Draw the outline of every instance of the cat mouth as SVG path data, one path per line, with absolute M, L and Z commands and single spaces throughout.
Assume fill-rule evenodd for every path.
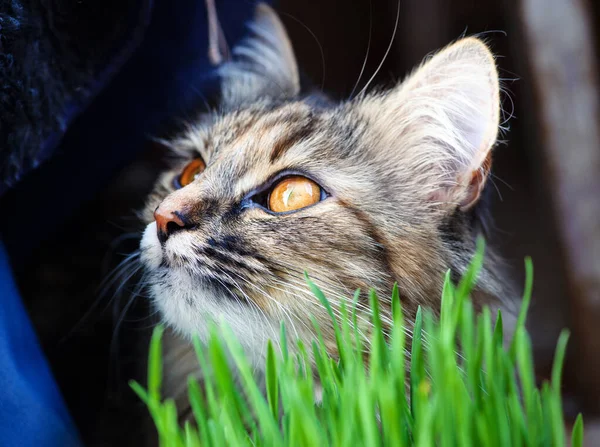
M 169 241 L 165 244 L 160 242 L 156 231 L 156 223 L 152 222 L 146 227 L 140 243 L 141 261 L 144 266 L 151 274 L 162 278 L 166 281 L 173 283 L 172 287 L 177 288 L 183 283 L 194 285 L 189 287 L 206 289 L 235 299 L 239 301 L 245 301 L 245 296 L 234 283 L 232 277 L 225 272 L 221 276 L 216 273 L 223 270 L 211 265 L 205 254 L 201 254 L 198 250 L 192 251 L 190 241 L 182 240 L 175 240 Z
M 141 261 L 146 268 L 153 270 L 157 269 L 162 266 L 164 259 L 163 250 L 157 235 L 156 222 L 149 223 L 143 233 L 140 243 Z
M 156 222 L 149 223 L 144 232 L 140 243 L 141 261 L 146 268 L 152 270 L 162 269 L 181 270 L 186 270 L 195 275 L 194 276 L 201 275 L 204 269 L 201 261 L 190 254 L 190 241 L 185 239 L 185 235 L 177 235 L 164 242 L 160 242 L 156 229 Z

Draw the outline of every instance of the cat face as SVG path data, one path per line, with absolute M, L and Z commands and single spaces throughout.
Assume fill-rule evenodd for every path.
M 220 67 L 222 83 L 222 112 L 202 116 L 178 137 L 167 142 L 177 155 L 170 171 L 163 174 L 143 213 L 147 224 L 141 244 L 141 255 L 154 301 L 166 322 L 182 333 L 206 335 L 207 322 L 225 320 L 248 349 L 259 352 L 267 338 L 276 338 L 282 320 L 293 336 L 308 337 L 312 332 L 311 314 L 318 321 L 326 339 L 333 332 L 326 311 L 306 287 L 304 272 L 323 290 L 337 313 L 342 299 L 350 299 L 357 288 L 363 291 L 358 307 L 366 312 L 368 288 L 378 289 L 385 319 L 389 315 L 391 287 L 397 281 L 405 312 L 410 316 L 418 304 L 436 306 L 446 269 L 461 273 L 472 253 L 474 235 L 469 221 L 490 169 L 490 151 L 495 142 L 499 124 L 498 79 L 494 61 L 484 44 L 475 39 L 464 39 L 440 52 L 397 87 L 330 106 L 317 106 L 311 98 L 299 96 L 298 72 L 291 47 L 277 16 L 266 6 L 259 5 L 249 38 L 233 51 L 233 60 Z M 499 291 L 491 271 L 484 271 L 481 287 L 491 296 Z M 368 332 L 367 316 L 358 316 Z

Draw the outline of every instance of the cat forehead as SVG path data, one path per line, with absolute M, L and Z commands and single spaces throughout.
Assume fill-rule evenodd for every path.
M 185 152 L 189 154 L 199 153 L 207 164 L 205 180 L 225 181 L 232 180 L 243 184 L 245 178 L 254 183 L 281 170 L 290 169 L 314 169 L 334 152 L 337 144 L 328 137 L 331 129 L 331 112 L 324 110 L 315 110 L 303 102 L 292 102 L 275 107 L 268 105 L 259 105 L 220 116 L 214 115 L 211 120 L 194 126 L 190 126 L 184 136 L 174 144 L 185 148 Z
M 307 138 L 318 129 L 318 122 L 323 120 L 322 114 L 312 109 L 303 102 L 292 102 L 279 105 L 265 104 L 252 107 L 221 116 L 216 119 L 213 126 L 207 131 L 213 144 L 213 154 L 228 149 L 235 149 L 236 145 L 250 145 L 254 143 L 261 143 L 254 148 L 254 152 L 267 152 L 272 146 L 280 146 L 280 142 L 287 141 L 289 146 L 295 141 Z M 277 158 L 277 152 L 282 153 L 284 148 L 280 147 L 278 151 L 275 147 L 274 154 L 269 154 L 269 158 Z

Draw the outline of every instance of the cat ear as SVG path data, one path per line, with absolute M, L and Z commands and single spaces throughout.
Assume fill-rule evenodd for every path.
M 244 104 L 248 104 L 265 97 L 278 98 L 290 98 L 296 96 L 300 89 L 299 73 L 292 46 L 285 29 L 277 15 L 271 7 L 264 3 L 258 3 L 255 10 L 254 18 L 248 25 L 250 34 L 232 49 L 232 59 L 222 65 L 219 69 L 221 80 L 222 103 L 226 106 L 237 107 Z
M 407 79 L 387 95 L 381 95 L 365 101 L 370 114 L 378 114 L 371 121 L 387 134 L 385 148 L 393 147 L 399 158 L 398 163 L 411 170 L 408 174 L 418 182 L 414 185 L 423 189 L 427 198 L 434 202 L 452 206 L 457 205 L 465 211 L 477 202 L 491 167 L 491 150 L 497 139 L 500 111 L 498 74 L 493 56 L 483 42 L 475 38 L 466 38 L 451 45 L 428 60 Z

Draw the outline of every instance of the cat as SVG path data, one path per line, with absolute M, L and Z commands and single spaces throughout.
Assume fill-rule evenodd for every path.
M 359 314 L 360 330 L 368 334 L 368 290 L 377 290 L 384 320 L 390 323 L 392 286 L 397 282 L 408 329 L 419 305 L 438 310 L 445 272 L 449 270 L 455 282 L 463 274 L 475 250 L 475 240 L 481 229 L 481 198 L 491 170 L 491 156 L 500 128 L 500 86 L 494 58 L 487 46 L 477 38 L 462 38 L 431 57 L 403 81 L 388 90 L 378 90 L 335 104 L 301 93 L 298 66 L 283 24 L 269 6 L 258 4 L 250 35 L 231 51 L 232 57 L 218 68 L 221 84 L 219 109 L 198 117 L 180 134 L 164 142 L 176 155 L 171 168 L 161 176 L 142 213 L 146 227 L 139 248 L 151 300 L 169 329 L 164 346 L 165 395 L 174 398 L 182 414 L 189 410 L 185 400 L 187 375 L 200 373 L 189 341 L 194 333 L 206 341 L 210 321 L 227 323 L 233 329 L 258 373 L 264 362 L 267 338 L 276 341 L 282 320 L 292 336 L 304 339 L 314 337 L 310 316 L 315 316 L 333 356 L 335 352 L 332 323 L 322 305 L 305 284 L 304 271 L 323 290 L 336 312 L 342 299 L 348 299 L 360 288 Z M 499 309 L 514 297 L 508 279 L 494 253 L 489 248 L 473 299 L 477 307 L 486 304 Z

